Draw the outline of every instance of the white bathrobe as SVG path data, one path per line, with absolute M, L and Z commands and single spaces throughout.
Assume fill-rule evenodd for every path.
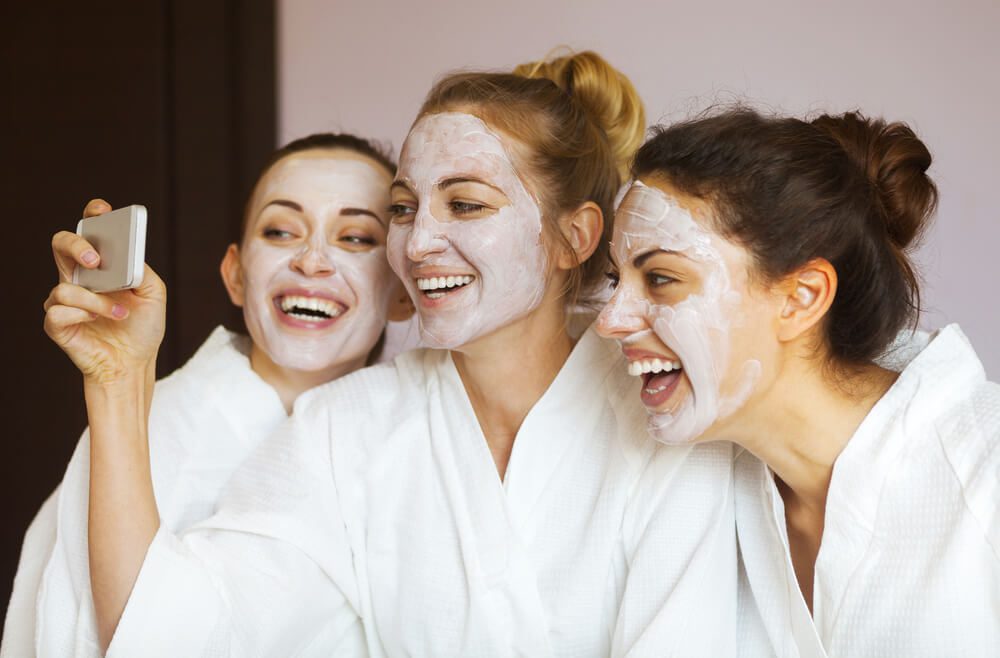
M 365 369 L 303 395 L 288 423 L 243 466 L 220 503 L 220 514 L 180 537 L 161 531 L 153 541 L 108 655 L 179 656 L 573 656 L 720 656 L 736 652 L 736 564 L 731 445 L 666 448 L 648 440 L 635 378 L 626 376 L 619 349 L 587 330 L 553 383 L 525 418 L 502 482 L 449 352 L 416 349 L 391 364 Z
M 938 332 L 909 364 L 883 398 L 873 407 L 834 465 L 827 501 L 824 533 L 815 567 L 813 613 L 811 617 L 796 580 L 789 554 L 783 504 L 769 469 L 747 452 L 736 456 L 736 503 L 743 576 L 740 607 L 744 632 L 741 645 L 743 655 L 775 655 L 783 658 L 839 656 L 975 657 L 1000 655 L 1000 386 L 987 381 L 981 364 L 959 327 L 952 325 Z
M 272 433 L 287 417 L 277 393 L 250 369 L 248 339 L 218 327 L 187 364 L 157 384 L 150 414 L 150 450 L 154 489 L 163 527 L 176 532 L 212 515 L 220 492 L 233 472 L 261 440 Z M 43 507 L 27 532 L 5 627 L 2 658 L 19 658 L 35 655 L 64 658 L 68 656 L 99 656 L 89 577 L 87 535 L 89 484 L 89 435 L 84 432 L 60 486 Z

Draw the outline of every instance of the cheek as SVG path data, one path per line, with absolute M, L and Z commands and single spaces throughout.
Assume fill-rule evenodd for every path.
M 374 304 L 377 309 L 383 309 L 387 307 L 392 278 L 392 272 L 386 259 L 386 252 L 382 248 L 374 251 L 361 254 L 356 254 L 344 259 L 345 263 L 342 271 L 345 279 L 353 290 L 359 303 L 367 301 Z
M 276 273 L 282 270 L 290 261 L 292 257 L 291 250 L 276 248 L 257 244 L 253 244 L 244 251 L 243 260 L 243 267 L 244 279 L 248 300 L 253 293 L 266 285 Z
M 386 254 L 389 265 L 398 277 L 405 282 L 409 278 L 406 274 L 405 267 L 407 261 L 406 248 L 408 241 L 412 231 L 412 225 L 401 226 L 393 223 L 389 228 L 386 245 Z

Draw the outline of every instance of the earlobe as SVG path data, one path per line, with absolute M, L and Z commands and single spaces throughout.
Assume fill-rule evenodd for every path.
M 394 277 L 395 281 L 391 293 L 389 308 L 387 317 L 389 321 L 398 322 L 405 321 L 411 318 L 415 312 L 415 307 L 413 302 L 403 285 L 398 278 Z
M 826 259 L 814 259 L 784 279 L 780 286 L 782 306 L 779 321 L 779 339 L 786 341 L 793 340 L 808 332 L 818 325 L 831 306 L 837 290 L 837 272 Z
M 234 243 L 229 245 L 220 266 L 220 272 L 222 279 L 232 303 L 238 307 L 243 307 L 244 303 L 244 285 L 242 268 L 240 263 L 240 259 L 238 246 Z
M 561 254 L 558 263 L 560 269 L 567 270 L 572 269 L 589 258 L 597 248 L 602 238 L 604 224 L 603 215 L 599 207 L 592 202 L 587 202 L 571 213 L 566 215 L 561 223 L 561 229 L 569 248 Z

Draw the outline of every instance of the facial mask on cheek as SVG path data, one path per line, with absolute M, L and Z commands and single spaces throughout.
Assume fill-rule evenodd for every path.
M 370 207 L 374 198 L 380 205 L 388 202 L 384 178 L 366 163 L 341 159 L 320 160 L 307 159 L 286 164 L 266 180 L 261 193 L 264 198 L 274 197 L 291 199 L 311 210 L 307 223 L 311 228 L 309 235 L 295 245 L 286 245 L 254 236 L 247 239 L 241 257 L 244 275 L 244 318 L 254 342 L 279 366 L 299 371 L 319 371 L 366 357 L 385 326 L 393 280 L 383 246 L 360 252 L 349 251 L 329 242 L 329 222 L 335 221 L 341 207 Z M 300 316 L 315 316 L 319 311 L 332 317 L 312 322 Z M 306 276 L 293 265 L 296 261 L 315 274 Z M 290 314 L 283 311 L 283 304 L 289 304 L 298 299 Z
M 522 184 L 502 141 L 478 117 L 460 113 L 441 113 L 422 117 L 408 135 L 401 154 L 398 180 L 404 181 L 416 196 L 419 204 L 411 223 L 390 225 L 388 244 L 389 261 L 416 304 L 423 343 L 432 347 L 455 348 L 516 321 L 537 308 L 546 292 L 547 260 L 543 244 L 540 206 Z M 436 202 L 443 180 L 472 178 L 499 189 L 510 202 L 486 218 L 464 219 L 447 215 L 447 204 Z M 452 275 L 463 281 L 472 276 L 471 283 L 427 289 L 441 283 L 435 274 Z M 436 300 L 427 296 L 427 290 L 440 297 Z
M 718 238 L 702 228 L 676 200 L 655 188 L 648 187 L 637 181 L 625 196 L 617 213 L 614 250 L 617 263 L 630 263 L 639 255 L 658 249 L 677 252 L 705 266 L 701 290 L 672 305 L 651 303 L 646 297 L 626 291 L 615 292 L 631 298 L 626 302 L 614 298 L 606 311 L 608 322 L 627 327 L 627 317 L 612 317 L 616 312 L 645 320 L 636 324 L 644 326 L 622 341 L 626 345 L 640 341 L 651 332 L 680 360 L 691 390 L 679 403 L 671 398 L 663 405 L 672 409 L 668 412 L 650 410 L 649 429 L 654 438 L 666 443 L 679 444 L 694 440 L 719 419 L 728 415 L 745 402 L 760 372 L 760 362 L 751 359 L 740 365 L 734 384 L 722 389 L 730 378 L 732 331 L 742 320 L 740 295 L 732 289 L 730 272 L 715 243 Z

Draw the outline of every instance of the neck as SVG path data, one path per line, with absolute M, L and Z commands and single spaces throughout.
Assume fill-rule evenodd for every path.
M 495 461 L 501 480 L 505 473 L 516 435 L 525 417 L 549 387 L 570 354 L 574 343 L 566 329 L 566 315 L 561 303 L 554 302 L 546 309 L 539 308 L 525 318 L 452 351 L 453 359 Z
M 800 361 L 788 368 L 777 378 L 777 382 L 749 414 L 744 414 L 731 425 L 735 431 L 734 440 L 767 464 L 779 480 L 779 489 L 788 506 L 790 502 L 806 513 L 822 517 L 834 464 L 864 419 L 896 379 L 898 374 L 873 365 L 839 382 L 831 381 L 810 362 Z
M 291 414 L 295 401 L 303 392 L 359 369 L 365 365 L 365 359 L 361 358 L 347 363 L 336 363 L 327 368 L 319 370 L 296 370 L 283 367 L 277 364 L 262 350 L 256 344 L 252 345 L 250 357 L 251 369 L 276 391 L 287 413 Z

